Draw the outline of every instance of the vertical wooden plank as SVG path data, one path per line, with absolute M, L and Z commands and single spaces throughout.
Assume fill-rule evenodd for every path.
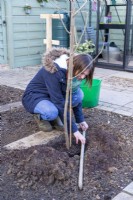
M 52 20 L 51 15 L 48 15 L 46 18 L 46 31 L 47 45 L 47 49 L 50 49 L 52 46 Z
M 5 13 L 5 8 L 4 1 L 3 0 L 0 2 L 1 12 L 1 17 L 0 15 L 1 20 L 1 24 L 2 38 L 1 38 L 3 45 L 1 48 L 1 49 L 3 53 L 3 59 L 1 56 L 1 61 L 0 59 L 1 64 L 6 64 L 7 62 L 7 45 L 6 40 L 7 42 L 6 37 L 6 28 Z
M 13 28 L 12 13 L 12 1 L 7 1 L 7 0 L 5 1 L 6 9 L 6 14 L 7 30 L 7 42 L 8 54 L 9 66 L 12 68 L 14 68 L 14 48 L 13 33 Z
M 3 18 L 2 16 L 3 24 L 3 38 L 4 52 L 4 62 L 7 63 L 7 44 L 6 31 L 6 19 L 5 6 L 4 1 L 2 1 L 2 5 L 3 3 L 2 7 L 3 8 L 2 11 Z
M 1 0 L 0 3 L 0 37 L 1 45 L 4 44 L 3 43 L 3 36 L 2 33 L 3 35 L 2 26 L 2 9 Z M 0 64 L 3 64 L 3 56 L 1 52 L 0 55 Z M 2 50 L 2 46 L 1 46 L 0 47 L 0 52 L 4 51 Z
M 60 41 L 56 40 L 52 40 L 52 19 L 58 19 L 60 18 L 60 15 L 58 14 L 44 14 L 40 15 L 40 18 L 44 19 L 42 18 L 46 19 L 46 39 L 44 39 L 44 43 L 46 44 L 46 49 L 50 49 L 52 48 L 52 44 L 57 45 L 61 44 L 60 43 Z M 63 15 L 61 15 L 62 19 L 63 17 Z

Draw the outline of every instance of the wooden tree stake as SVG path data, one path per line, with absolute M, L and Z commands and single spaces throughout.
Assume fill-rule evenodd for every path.
M 52 48 L 52 45 L 60 45 L 60 41 L 58 40 L 52 40 L 52 19 L 59 19 L 64 17 L 63 14 L 41 14 L 40 17 L 42 19 L 46 19 L 46 39 L 44 39 L 44 44 L 46 44 L 46 48 L 47 50 Z

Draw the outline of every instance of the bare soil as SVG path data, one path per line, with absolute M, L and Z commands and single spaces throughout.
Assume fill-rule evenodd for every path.
M 16 108 L 11 110 L 0 114 L 1 120 L 2 139 L 2 146 L 10 143 L 27 136 L 32 134 L 38 131 L 40 131 L 39 130 L 36 123 L 35 122 L 33 117 L 34 116 L 27 112 L 26 112 L 24 108 L 16 109 Z
M 47 146 L 42 145 L 23 150 L 16 150 L 8 151 L 3 148 L 2 150 L 1 169 L 2 173 L 1 180 L 1 200 L 66 200 L 70 199 L 79 200 L 95 200 L 99 199 L 104 200 L 110 200 L 124 188 L 129 183 L 133 180 L 133 119 L 129 117 L 126 117 L 109 112 L 103 111 L 94 108 L 92 109 L 84 109 L 84 114 L 89 125 L 89 129 L 87 133 L 87 138 L 85 154 L 83 191 L 78 190 L 78 180 L 80 152 L 80 144 L 76 145 L 73 138 L 73 144 L 70 150 L 68 151 L 65 146 L 65 138 L 62 136 L 51 142 Z M 28 113 L 23 108 L 6 112 L 1 114 L 2 140 L 3 145 L 11 142 L 33 133 L 39 130 L 34 120 L 32 115 Z
M 23 92 L 23 90 L 12 88 L 14 87 L 9 87 L 2 85 L 0 85 L 0 106 L 5 104 L 14 102 L 21 101 L 22 96 Z

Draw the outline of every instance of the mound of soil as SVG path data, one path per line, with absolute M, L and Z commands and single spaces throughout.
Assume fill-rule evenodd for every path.
M 23 90 L 17 89 L 15 88 L 2 85 L 0 85 L 0 95 L 1 93 L 0 100 L 0 106 L 5 104 L 14 102 L 21 101 L 22 96 L 23 92 Z
M 133 119 L 129 117 L 124 117 L 110 112 L 102 111 L 95 109 L 84 109 L 84 114 L 89 125 L 89 129 L 87 133 L 87 139 L 85 155 L 84 170 L 84 176 L 83 189 L 81 192 L 78 188 L 78 180 L 80 153 L 80 144 L 76 145 L 74 139 L 72 148 L 68 151 L 65 146 L 65 138 L 62 136 L 51 142 L 45 146 L 43 145 L 32 147 L 28 149 L 21 150 L 7 151 L 3 149 L 2 162 L 2 178 L 1 176 L 2 183 L 1 200 L 7 200 L 11 199 L 16 200 L 66 200 L 70 199 L 79 200 L 95 200 L 99 199 L 104 200 L 110 200 L 124 188 L 129 183 L 133 180 L 133 136 L 132 132 L 133 128 Z M 16 116 L 21 119 L 21 123 L 17 120 L 18 125 L 14 123 L 13 133 L 17 135 L 19 126 L 19 133 L 24 133 L 28 128 L 28 133 L 33 131 L 33 124 L 35 124 L 31 116 L 30 116 L 24 111 L 12 113 L 13 122 Z M 9 135 L 9 130 L 12 126 L 8 119 L 5 125 L 6 129 L 3 134 Z M 29 122 L 24 128 L 25 122 Z M 6 112 L 4 113 L 4 118 L 6 118 Z M 7 118 L 9 118 L 8 112 L 7 114 Z

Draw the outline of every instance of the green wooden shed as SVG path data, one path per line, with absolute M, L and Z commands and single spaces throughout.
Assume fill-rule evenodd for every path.
M 41 64 L 41 58 L 42 54 L 45 50 L 45 45 L 43 44 L 43 40 L 45 37 L 45 20 L 40 19 L 40 14 L 47 13 L 54 13 L 57 9 L 59 5 L 60 9 L 67 10 L 66 0 L 57 1 L 56 7 L 54 1 L 50 1 L 43 6 L 40 5 L 37 0 L 19 0 L 21 1 L 15 0 L 0 0 L 0 64 L 4 64 L 8 63 L 11 68 L 21 67 L 31 65 L 36 65 Z M 26 12 L 24 9 L 27 5 L 31 7 L 30 14 L 26 14 Z

